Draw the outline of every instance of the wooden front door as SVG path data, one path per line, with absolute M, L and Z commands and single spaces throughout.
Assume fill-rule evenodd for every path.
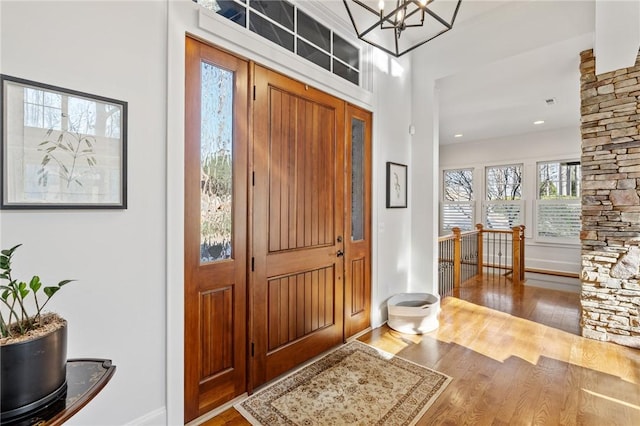
M 247 132 L 248 92 L 248 63 L 190 38 L 186 38 L 185 157 L 185 267 L 185 423 L 246 391 L 247 297 L 246 285 L 247 269 L 247 200 L 248 136 Z
M 344 102 L 308 86 L 256 65 L 254 74 L 255 78 L 253 153 L 253 190 L 251 300 L 251 349 L 249 390 L 269 380 L 343 341 L 344 265 L 343 249 L 345 172 L 344 157 Z

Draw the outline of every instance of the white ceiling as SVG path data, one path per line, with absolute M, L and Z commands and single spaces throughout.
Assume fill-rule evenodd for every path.
M 415 50 L 416 55 L 433 55 L 433 61 L 444 60 L 442 51 L 452 56 L 462 54 L 472 45 L 479 49 L 492 49 L 485 43 L 521 43 L 509 31 L 519 31 L 519 24 L 528 28 L 523 48 L 504 56 L 491 58 L 490 62 L 457 67 L 464 70 L 438 79 L 440 110 L 440 144 L 462 143 L 580 125 L 579 72 L 579 52 L 593 47 L 593 32 L 585 33 L 584 28 L 592 28 L 591 22 L 577 24 L 571 19 L 589 19 L 589 14 L 571 14 L 578 2 L 533 0 L 463 0 L 453 30 Z M 324 1 L 334 15 L 348 18 L 342 1 Z M 530 14 L 528 7 L 544 8 L 545 13 Z M 556 104 L 548 107 L 545 100 L 555 98 Z M 469 35 L 468 39 L 461 40 L 459 34 Z M 534 125 L 536 120 L 544 120 L 544 124 Z M 571 27 L 581 26 L 572 34 Z M 453 138 L 458 133 L 464 134 L 462 138 Z M 579 3 L 594 5 L 593 1 Z M 556 15 L 562 15 L 562 21 Z
M 582 36 L 530 51 L 444 78 L 438 81 L 440 103 L 440 144 L 461 143 L 502 137 L 580 125 L 579 52 L 592 46 L 593 38 L 590 34 Z M 555 104 L 550 106 L 546 104 L 546 99 L 555 99 Z M 537 120 L 543 120 L 544 124 L 534 125 Z M 454 134 L 463 134 L 461 138 L 454 138 Z

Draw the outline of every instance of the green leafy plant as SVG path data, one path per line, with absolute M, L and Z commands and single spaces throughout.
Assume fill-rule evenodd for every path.
M 0 304 L 5 307 L 0 306 L 0 338 L 13 338 L 24 335 L 31 331 L 43 326 L 45 318 L 42 311 L 54 295 L 65 285 L 75 280 L 64 280 L 53 286 L 45 286 L 37 275 L 32 277 L 29 283 L 13 279 L 11 263 L 15 250 L 22 245 L 20 244 L 9 249 L 0 251 L 0 279 L 4 281 L 0 288 Z M 33 299 L 35 306 L 33 314 L 29 313 L 28 299 Z M 4 285 L 5 280 L 9 283 Z

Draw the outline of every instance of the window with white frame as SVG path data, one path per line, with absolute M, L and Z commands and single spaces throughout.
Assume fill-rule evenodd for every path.
M 524 223 L 524 204 L 522 200 L 522 184 L 523 168 L 522 164 L 517 164 L 513 165 L 503 165 L 486 167 L 485 182 L 486 197 L 483 206 L 483 217 L 485 226 L 490 229 L 509 229 Z
M 455 170 L 444 170 L 443 175 L 443 193 L 440 218 L 441 218 L 441 230 L 444 234 L 449 231 L 454 227 L 458 227 L 462 230 L 469 230 L 473 229 L 475 221 L 474 197 L 473 196 L 473 169 L 459 169 Z
M 535 234 L 537 239 L 549 239 L 559 241 L 578 241 L 581 227 L 581 207 L 580 192 L 581 170 L 580 161 L 551 161 L 537 163 L 537 197 L 535 209 L 536 213 L 535 220 Z

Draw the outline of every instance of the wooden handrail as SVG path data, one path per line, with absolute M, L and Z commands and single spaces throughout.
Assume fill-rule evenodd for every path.
M 456 237 L 455 233 L 454 233 L 438 237 L 438 242 L 441 242 L 455 239 Z M 480 232 L 476 230 L 472 230 L 470 231 L 461 231 L 460 234 L 463 237 L 468 235 L 477 234 Z M 460 229 L 458 228 L 452 228 L 452 232 L 453 230 L 454 229 Z
M 483 233 L 505 234 L 512 234 L 513 232 L 513 230 L 503 230 L 487 229 L 483 229 Z
M 516 226 L 509 230 L 485 229 L 482 224 L 477 224 L 476 229 L 462 232 L 459 227 L 452 228 L 452 234 L 438 237 L 438 243 L 452 241 L 453 249 L 445 256 L 439 256 L 439 261 L 448 263 L 453 268 L 451 277 L 453 284 L 448 281 L 453 288 L 459 287 L 462 280 L 462 265 L 477 265 L 476 274 L 481 277 L 484 273 L 484 267 L 508 270 L 507 275 L 512 275 L 512 282 L 517 285 L 521 284 L 525 278 L 525 264 L 524 260 L 525 244 L 525 225 Z M 511 265 L 505 262 L 497 264 L 489 262 L 485 263 L 484 254 L 485 234 L 510 235 L 511 251 Z M 469 249 L 465 248 L 465 259 L 463 259 L 463 238 L 477 234 L 477 252 L 469 255 Z M 499 254 L 501 259 L 506 247 L 502 247 Z M 504 237 L 498 239 L 500 245 L 504 239 Z M 474 257 L 476 261 L 469 261 Z

